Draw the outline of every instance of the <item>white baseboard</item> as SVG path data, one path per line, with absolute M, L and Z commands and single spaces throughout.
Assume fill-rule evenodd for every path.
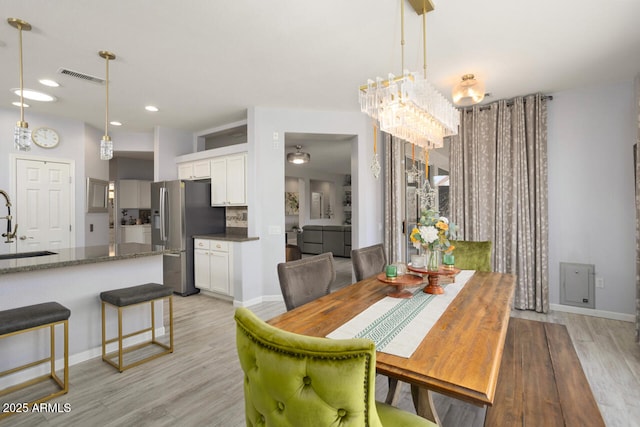
M 241 301 L 235 300 L 233 302 L 233 307 L 247 307 L 255 305 L 264 302 L 284 302 L 282 295 L 268 295 L 264 296 L 245 301 Z
M 551 310 L 591 316 L 623 321 L 631 322 L 635 322 L 635 316 L 631 314 L 612 312 L 601 310 L 557 304 L 550 304 L 550 308 Z

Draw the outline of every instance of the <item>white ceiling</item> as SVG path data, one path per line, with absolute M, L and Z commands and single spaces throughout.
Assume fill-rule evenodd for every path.
M 272 0 L 268 1 L 174 0 L 55 0 L 0 0 L 2 13 L 0 25 L 0 108 L 11 108 L 16 98 L 8 89 L 18 86 L 18 32 L 5 21 L 10 16 L 30 21 L 34 30 L 24 33 L 24 67 L 25 87 L 45 90 L 58 97 L 58 102 L 47 104 L 32 102 L 25 114 L 28 123 L 30 110 L 78 119 L 102 129 L 104 122 L 104 87 L 57 74 L 60 67 L 104 78 L 106 65 L 96 52 L 109 49 L 118 56 L 110 65 L 110 119 L 123 121 L 122 131 L 149 131 L 156 125 L 199 131 L 245 118 L 246 108 L 253 105 L 302 109 L 358 111 L 358 87 L 370 78 L 401 72 L 399 0 Z M 551 93 L 573 88 L 629 80 L 640 71 L 640 0 L 593 1 L 589 0 L 491 0 L 434 0 L 436 9 L 427 16 L 428 78 L 449 98 L 451 88 L 464 73 L 474 73 L 485 81 L 491 100 L 538 92 Z M 405 67 L 416 71 L 422 68 L 421 19 L 407 3 Z M 55 89 L 44 88 L 36 80 L 46 77 L 58 80 L 63 86 Z M 161 108 L 159 113 L 148 113 L 142 107 L 151 103 Z

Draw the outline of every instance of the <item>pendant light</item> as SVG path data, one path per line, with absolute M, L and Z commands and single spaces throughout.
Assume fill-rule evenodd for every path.
M 462 76 L 462 80 L 452 89 L 452 97 L 453 101 L 456 105 L 463 106 L 470 106 L 478 103 L 482 101 L 485 95 L 485 88 L 483 83 L 475 79 L 474 74 L 466 74 Z
M 100 143 L 100 156 L 101 160 L 109 160 L 113 158 L 113 143 L 108 134 L 109 114 L 109 60 L 113 60 L 117 57 L 114 53 L 107 51 L 99 51 L 98 53 L 100 57 L 104 58 L 106 63 L 106 90 L 105 113 L 105 132 Z
M 290 163 L 297 164 L 301 164 L 308 163 L 310 160 L 310 154 L 305 152 L 301 152 L 302 146 L 300 145 L 296 145 L 296 150 L 298 150 L 294 153 L 288 153 L 287 156 L 287 161 Z
M 14 144 L 15 148 L 21 151 L 29 151 L 31 146 L 31 134 L 28 128 L 28 124 L 24 119 L 24 98 L 23 75 L 22 31 L 30 31 L 32 27 L 29 23 L 17 18 L 8 18 L 7 21 L 11 26 L 18 29 L 19 33 L 19 59 L 20 81 L 20 121 L 18 121 L 14 129 Z

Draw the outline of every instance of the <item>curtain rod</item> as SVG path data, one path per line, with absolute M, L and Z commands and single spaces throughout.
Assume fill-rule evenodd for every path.
M 491 104 L 498 102 L 500 100 L 495 100 L 497 101 L 494 101 L 489 104 L 481 106 L 478 108 L 480 112 L 481 111 L 486 110 L 491 108 Z M 554 96 L 550 95 L 543 95 L 541 98 L 544 100 L 552 101 Z M 464 112 L 471 112 L 473 108 L 474 107 L 466 107 L 461 110 Z M 506 105 L 508 106 L 512 106 L 513 104 L 513 99 L 511 99 L 506 101 Z M 526 97 L 531 95 L 527 95 L 522 97 L 525 103 L 526 103 Z

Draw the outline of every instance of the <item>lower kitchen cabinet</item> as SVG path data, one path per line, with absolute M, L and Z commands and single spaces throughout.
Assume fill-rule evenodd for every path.
M 132 243 L 151 244 L 151 228 L 150 223 L 146 225 L 129 225 L 121 226 L 122 231 L 121 232 L 122 239 L 121 243 Z
M 233 296 L 232 264 L 233 254 L 231 243 L 224 241 L 220 241 L 204 239 L 194 239 L 194 272 L 195 286 L 201 290 L 213 292 L 227 296 Z

